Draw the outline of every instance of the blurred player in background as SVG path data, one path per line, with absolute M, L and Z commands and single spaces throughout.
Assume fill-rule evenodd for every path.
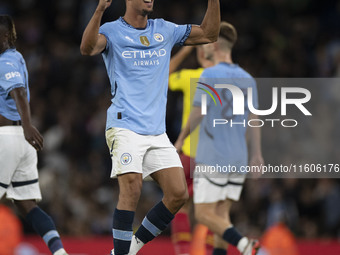
M 38 181 L 37 158 L 37 152 L 43 148 L 43 138 L 39 132 L 31 123 L 31 116 L 29 104 L 29 98 L 28 75 L 25 62 L 21 54 L 15 49 L 16 33 L 14 24 L 12 18 L 6 15 L 1 15 L 0 18 L 0 169 L 0 199 L 6 193 L 8 199 L 13 200 L 23 217 L 32 225 L 34 229 L 44 240 L 53 255 L 66 255 L 65 251 L 55 226 L 51 218 L 37 206 L 37 201 L 41 200 L 41 194 Z
M 100 26 L 103 13 L 111 5 L 111 1 L 100 0 L 97 8 L 83 34 L 80 50 L 83 55 L 96 55 L 102 53 L 107 70 L 111 85 L 112 103 L 107 113 L 106 136 L 112 159 L 112 167 L 111 178 L 117 177 L 119 185 L 119 199 L 113 218 L 114 254 L 137 254 L 144 244 L 150 241 L 162 232 L 171 221 L 176 213 L 188 199 L 188 192 L 182 167 L 178 154 L 165 133 L 165 115 L 167 95 L 170 55 L 172 47 L 176 44 L 185 44 L 189 45 L 209 43 L 217 40 L 220 20 L 220 13 L 219 0 L 208 0 L 208 7 L 201 26 L 179 25 L 159 19 L 148 19 L 148 15 L 152 12 L 154 0 L 126 0 L 126 11 L 124 17 Z M 150 210 L 144 219 L 141 225 L 133 237 L 132 225 L 137 204 L 140 196 L 143 178 L 150 175 L 158 183 L 164 194 L 163 200 Z
M 263 164 L 261 149 L 259 128 L 247 128 L 243 125 L 226 126 L 212 126 L 212 119 L 227 119 L 239 123 L 245 120 L 256 118 L 254 114 L 249 114 L 248 105 L 245 99 L 245 115 L 233 115 L 230 103 L 232 99 L 230 93 L 228 94 L 226 89 L 221 91 L 222 106 L 215 106 L 212 98 L 208 97 L 207 104 L 207 115 L 201 115 L 201 97 L 203 90 L 197 89 L 194 100 L 194 105 L 187 124 L 180 134 L 175 146 L 179 151 L 182 147 L 185 137 L 202 121 L 200 129 L 199 140 L 196 157 L 196 162 L 200 167 L 216 165 L 225 166 L 231 165 L 239 167 L 248 165 L 248 157 L 246 137 L 246 130 L 249 136 L 250 165 L 258 165 Z M 259 247 L 259 243 L 255 240 L 242 236 L 233 226 L 230 220 L 230 209 L 233 202 L 239 200 L 246 174 L 236 173 L 222 173 L 216 174 L 200 172 L 196 166 L 194 173 L 194 192 L 195 218 L 215 233 L 215 239 L 213 255 L 226 255 L 228 243 L 235 245 L 243 255 L 255 255 Z M 237 86 L 244 91 L 250 86 L 253 88 L 253 95 L 254 107 L 257 108 L 257 93 L 255 81 L 247 72 L 232 62 L 231 51 L 237 39 L 237 32 L 230 23 L 221 22 L 219 38 L 217 42 L 203 46 L 207 58 L 214 61 L 215 66 L 205 69 L 200 78 L 200 82 L 214 87 L 215 84 L 221 84 L 221 78 L 224 78 L 223 83 Z
M 174 245 L 176 255 L 192 254 L 195 253 L 194 249 L 198 248 L 200 253 L 205 253 L 205 234 L 204 236 L 204 240 L 197 240 L 198 234 L 192 236 L 196 239 L 192 241 L 191 229 L 189 217 L 192 205 L 193 185 L 192 173 L 195 165 L 195 158 L 198 139 L 198 133 L 199 129 L 195 129 L 184 141 L 183 147 L 181 149 L 180 157 L 183 167 L 186 179 L 190 199 L 179 211 L 172 222 L 171 231 L 172 237 L 172 241 Z M 191 106 L 191 102 L 193 101 L 194 91 L 191 92 L 190 79 L 198 79 L 205 68 L 213 66 L 213 62 L 205 58 L 202 46 L 197 46 L 196 51 L 197 61 L 201 67 L 196 69 L 184 69 L 174 72 L 179 66 L 190 54 L 194 48 L 193 46 L 186 46 L 182 48 L 171 58 L 170 63 L 169 89 L 173 91 L 181 91 L 183 95 L 182 129 L 186 126 L 186 122 L 190 114 Z M 195 231 L 207 231 L 206 226 L 202 225 L 200 226 L 196 226 Z M 208 238 L 208 240 L 213 240 L 213 238 Z M 200 247 L 197 247 L 196 243 L 198 243 Z

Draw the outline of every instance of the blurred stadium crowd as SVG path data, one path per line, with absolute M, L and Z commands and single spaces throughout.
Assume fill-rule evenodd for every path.
M 104 136 L 106 110 L 110 103 L 110 88 L 104 65 L 101 57 L 90 58 L 81 56 L 79 50 L 81 35 L 97 4 L 97 0 L 60 0 L 56 1 L 22 0 L 0 0 L 0 12 L 14 16 L 18 35 L 17 49 L 23 54 L 29 67 L 32 108 L 35 123 L 45 138 L 45 148 L 39 155 L 40 180 L 43 196 L 41 207 L 53 217 L 60 232 L 65 235 L 80 236 L 95 234 L 110 234 L 112 214 L 117 196 L 117 183 L 109 178 L 111 163 Z M 322 1 L 314 0 L 221 0 L 222 19 L 234 24 L 239 33 L 239 41 L 234 52 L 234 60 L 256 77 L 340 77 L 340 2 L 335 0 Z M 235 204 L 233 210 L 233 221 L 243 233 L 258 236 L 275 221 L 283 218 L 298 237 L 308 238 L 325 237 L 340 237 L 340 179 L 261 179 L 257 181 L 248 180 L 240 202 Z M 303 162 L 340 163 L 340 134 L 338 130 L 340 123 L 340 85 L 320 87 L 313 95 L 318 103 L 312 106 L 314 118 L 320 120 L 309 126 L 307 119 L 303 129 L 299 128 L 286 131 L 279 129 L 269 129 L 263 131 L 263 155 L 267 163 Z M 200 24 L 205 10 L 207 0 L 156 0 L 153 17 L 160 17 L 180 24 L 187 23 Z M 174 141 L 179 131 L 181 118 L 181 103 L 179 93 L 169 93 L 167 125 L 169 137 Z M 135 222 L 142 220 L 146 211 L 162 196 L 153 182 L 145 182 L 143 193 Z M 112 6 L 104 16 L 104 21 L 111 21 L 124 14 L 124 0 L 114 0 Z M 197 68 L 195 53 L 180 68 Z

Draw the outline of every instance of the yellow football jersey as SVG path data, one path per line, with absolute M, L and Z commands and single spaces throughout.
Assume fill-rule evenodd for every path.
M 170 90 L 175 91 L 183 91 L 183 107 L 182 124 L 182 128 L 184 128 L 186 124 L 189 117 L 192 106 L 193 98 L 195 94 L 195 91 L 191 91 L 190 79 L 194 78 L 198 79 L 202 73 L 204 69 L 202 67 L 197 69 L 184 69 L 174 73 L 170 74 L 169 79 L 169 86 Z M 198 139 L 199 131 L 199 127 L 197 127 L 195 131 L 190 134 L 185 140 L 182 149 L 183 153 L 186 155 L 194 158 L 196 155 L 196 151 Z

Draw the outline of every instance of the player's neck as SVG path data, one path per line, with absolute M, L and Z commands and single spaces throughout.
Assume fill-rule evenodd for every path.
M 10 48 L 8 44 L 9 43 L 3 43 L 3 45 L 4 46 L 0 47 L 0 54 L 4 53 L 4 52 Z
M 123 17 L 123 18 L 127 23 L 135 28 L 141 29 L 146 28 L 147 24 L 148 17 L 146 16 L 145 16 L 131 12 L 129 12 L 127 11 Z
M 231 53 L 225 53 L 219 52 L 217 53 L 216 53 L 214 57 L 214 61 L 215 65 L 221 63 L 221 62 L 224 63 L 233 64 L 232 57 L 231 58 Z

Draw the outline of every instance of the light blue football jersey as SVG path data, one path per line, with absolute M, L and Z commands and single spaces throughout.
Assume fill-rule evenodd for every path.
M 7 49 L 4 53 L 0 54 L 0 115 L 1 115 L 10 120 L 17 121 L 21 119 L 16 106 L 15 102 L 9 94 L 12 90 L 16 88 L 23 87 L 26 89 L 28 99 L 29 101 L 30 96 L 28 84 L 28 74 L 25 61 L 20 53 L 14 49 Z
M 121 16 L 118 20 L 103 24 L 100 28 L 99 33 L 104 35 L 107 40 L 106 48 L 102 54 L 104 60 L 111 85 L 112 103 L 107 112 L 107 121 L 106 128 L 116 127 L 128 129 L 140 134 L 147 135 L 157 135 L 165 132 L 165 116 L 167 96 L 169 69 L 169 63 L 172 49 L 175 44 L 183 44 L 188 37 L 191 31 L 191 25 L 179 25 L 160 19 L 149 19 L 145 29 L 137 29 L 128 24 Z
M 247 100 L 247 88 L 251 87 L 253 91 L 253 105 L 257 110 L 258 104 L 258 99 L 256 83 L 252 76 L 236 64 L 230 64 L 222 62 L 215 66 L 205 69 L 201 76 L 199 81 L 212 87 L 215 88 L 215 84 L 229 84 L 234 85 L 241 89 L 244 95 L 244 106 L 245 108 L 244 115 L 233 115 L 233 98 L 229 89 L 215 89 L 219 95 L 223 105 L 221 105 L 216 95 L 206 86 L 199 85 L 196 87 L 202 87 L 211 93 L 216 100 L 216 104 L 210 96 L 204 91 L 200 89 L 196 89 L 193 105 L 201 108 L 201 98 L 202 94 L 207 94 L 207 113 L 203 118 L 201 123 L 196 158 L 197 163 L 213 166 L 234 166 L 239 170 L 239 166 L 246 166 L 248 159 L 247 147 L 245 134 L 246 132 L 249 112 Z M 227 124 L 213 126 L 213 119 L 228 120 Z M 233 124 L 231 127 L 231 121 Z

